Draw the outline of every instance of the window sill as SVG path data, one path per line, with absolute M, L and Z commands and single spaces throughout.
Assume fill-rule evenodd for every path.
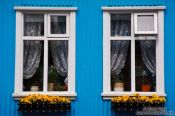
M 153 96 L 151 95 L 155 94 L 159 96 L 166 96 L 166 94 L 165 93 L 151 92 L 104 92 L 101 94 L 104 100 L 111 100 L 113 97 L 118 96 L 127 96 L 125 95 L 129 96 L 133 96 L 132 95 L 137 93 L 142 96 Z
M 31 94 L 41 94 L 53 96 L 62 96 L 70 98 L 71 100 L 75 100 L 77 95 L 75 92 L 23 92 L 19 93 L 13 93 L 12 95 L 14 99 L 15 100 L 19 100 L 19 99 Z

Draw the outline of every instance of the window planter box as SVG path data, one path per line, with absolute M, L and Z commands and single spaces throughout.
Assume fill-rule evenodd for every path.
M 19 105 L 18 111 L 21 112 L 58 112 L 56 111 L 66 112 L 71 110 L 71 102 L 69 98 L 65 97 L 53 96 L 38 94 L 32 94 L 30 95 L 29 95 L 23 98 L 18 101 L 18 107 Z
M 112 101 L 111 106 L 111 110 L 114 111 L 139 111 L 144 110 L 142 109 L 147 107 L 150 108 L 163 107 L 166 105 L 163 103 L 156 103 L 152 104 L 148 103 L 113 103 Z
M 39 103 L 28 104 L 22 103 L 18 103 L 19 108 L 18 109 L 19 112 L 56 112 L 61 111 L 65 112 L 66 111 L 70 111 L 71 109 L 71 103 L 61 103 L 53 104 Z
M 132 96 L 117 96 L 113 98 L 112 97 L 111 103 L 111 107 L 112 111 L 140 111 L 144 109 L 145 108 L 154 108 L 163 107 L 165 106 L 166 98 L 163 96 L 158 96 L 154 94 L 155 95 L 149 96 L 140 96 L 139 94 L 135 94 Z

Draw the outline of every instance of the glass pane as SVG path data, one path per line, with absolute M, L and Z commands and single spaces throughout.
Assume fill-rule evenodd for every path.
M 49 48 L 48 65 L 48 91 L 67 91 L 68 89 L 68 41 L 66 40 L 61 40 L 59 41 L 49 41 Z
M 23 57 L 23 91 L 42 91 L 43 89 L 43 56 L 44 50 L 43 48 L 44 42 L 42 41 L 25 40 L 24 42 Z
M 131 34 L 131 14 L 111 14 L 111 36 L 130 36 Z
M 111 90 L 114 91 L 131 91 L 131 42 L 129 41 L 124 41 L 112 40 L 111 43 L 111 59 Z
M 137 27 L 138 31 L 154 31 L 154 15 L 138 15 L 137 20 Z
M 42 14 L 24 14 L 24 36 L 43 36 L 44 34 L 44 15 Z
M 66 34 L 66 16 L 51 16 L 51 34 Z
M 151 92 L 156 91 L 156 41 L 154 40 L 137 40 L 135 43 L 135 61 L 136 67 L 135 65 L 136 77 L 136 91 Z

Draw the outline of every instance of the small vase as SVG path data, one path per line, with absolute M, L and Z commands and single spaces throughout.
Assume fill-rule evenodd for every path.
M 114 84 L 114 91 L 123 92 L 124 90 L 124 83 L 122 82 L 117 82 L 115 83 Z
M 30 90 L 33 91 L 39 91 L 39 86 L 31 86 Z

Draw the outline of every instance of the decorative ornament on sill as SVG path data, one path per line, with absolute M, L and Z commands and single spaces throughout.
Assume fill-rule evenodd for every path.
M 34 94 L 27 96 L 21 99 L 20 100 L 18 103 L 19 106 L 18 111 L 21 112 L 50 112 L 65 111 L 63 112 L 67 111 L 70 111 L 71 109 L 71 103 L 70 99 L 69 99 L 65 97 L 53 96 L 37 94 Z
M 144 107 L 164 107 L 166 100 L 164 96 L 159 96 L 155 94 L 154 94 L 151 96 L 140 96 L 139 94 L 135 94 L 132 96 L 119 96 L 112 98 L 111 103 L 112 101 L 111 108 L 114 111 L 123 111 L 121 110 L 128 111 L 134 111 L 143 110 Z

